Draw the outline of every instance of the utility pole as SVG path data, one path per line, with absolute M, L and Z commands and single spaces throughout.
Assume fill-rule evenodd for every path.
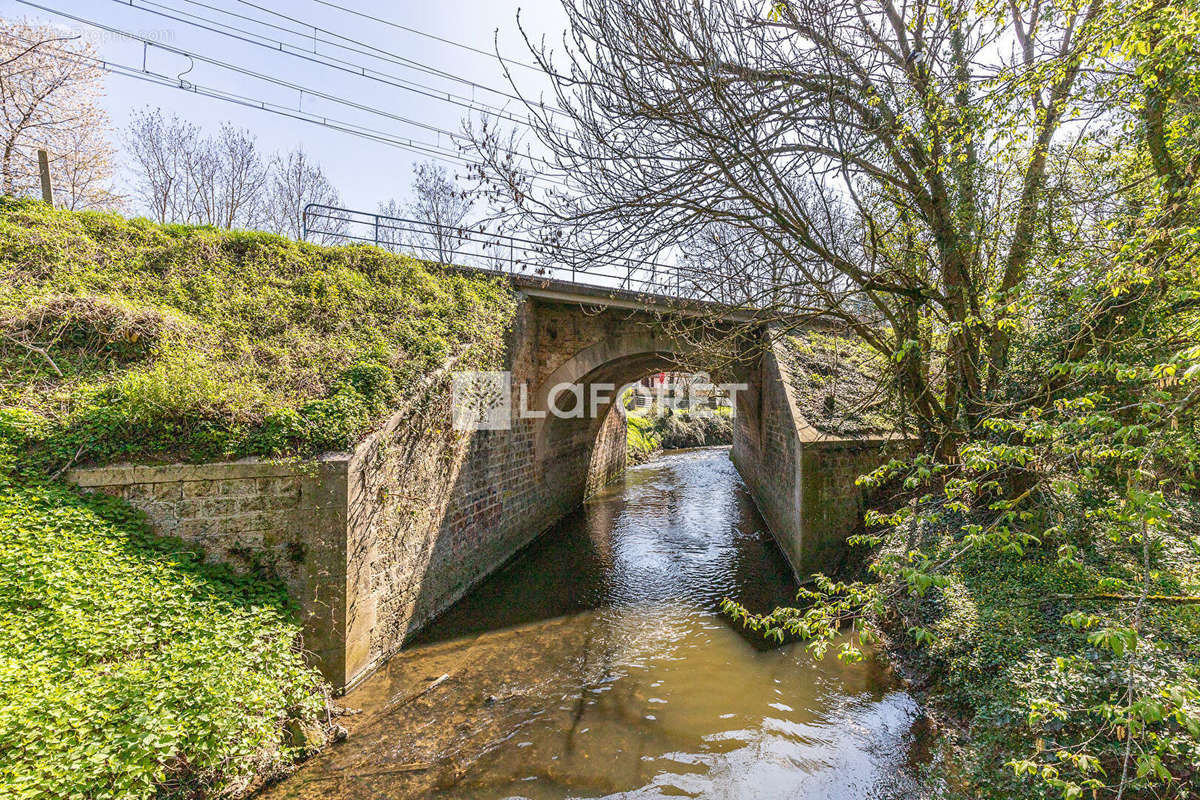
M 52 206 L 54 205 L 54 198 L 50 175 L 49 157 L 47 151 L 43 149 L 38 149 L 38 161 L 41 184 L 42 196 L 43 201 Z

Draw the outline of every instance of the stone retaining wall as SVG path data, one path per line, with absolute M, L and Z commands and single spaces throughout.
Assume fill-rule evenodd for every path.
M 332 676 L 344 669 L 341 626 L 345 615 L 345 563 L 344 533 L 346 526 L 345 459 L 335 458 L 305 465 L 245 461 L 197 465 L 121 466 L 71 470 L 66 477 L 82 487 L 120 497 L 147 514 L 154 528 L 162 534 L 177 536 L 200 547 L 208 560 L 228 562 L 236 568 L 248 569 L 264 566 L 282 577 L 292 597 L 300 604 L 306 646 Z
M 409 411 L 399 412 L 349 453 L 331 454 L 311 463 L 281 464 L 250 460 L 202 465 L 122 466 L 71 470 L 67 477 L 81 486 L 119 496 L 146 513 L 159 533 L 178 536 L 203 548 L 207 557 L 247 569 L 262 565 L 278 573 L 301 608 L 305 645 L 335 688 L 349 687 L 397 651 L 417 631 L 579 504 L 592 491 L 620 475 L 625 465 L 624 421 L 614 412 L 599 420 L 513 420 L 511 430 L 464 432 L 452 431 L 445 380 Z M 557 306 L 523 302 L 510 338 L 505 364 L 511 369 L 515 397 L 522 385 L 530 392 L 597 333 L 590 318 Z
M 761 360 L 739 376 L 750 387 L 739 399 L 734 425 L 734 443 L 731 455 L 761 512 L 801 580 L 818 571 L 831 571 L 839 566 L 845 551 L 844 540 L 861 526 L 867 498 L 865 490 L 855 484 L 855 479 L 877 467 L 904 442 L 889 438 L 843 438 L 823 434 L 805 421 L 792 396 L 792 378 L 773 341 L 769 341 Z

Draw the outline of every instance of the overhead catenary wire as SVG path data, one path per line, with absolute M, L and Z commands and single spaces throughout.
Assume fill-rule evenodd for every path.
M 303 51 L 291 50 L 282 50 L 251 38 L 209 28 L 212 32 L 332 68 L 357 76 L 377 81 L 436 100 L 447 102 L 475 112 L 489 114 L 516 124 L 531 125 L 530 121 L 513 115 L 508 112 L 479 104 L 435 89 L 422 87 L 414 83 L 397 81 L 381 73 L 359 66 L 349 67 L 323 60 Z M 120 36 L 168 52 L 241 72 L 250 76 L 277 83 L 288 83 L 280 79 L 240 67 L 212 58 L 178 48 L 90 19 L 52 8 L 27 0 L 16 0 L 18 3 Z M 151 13 L 157 12 L 118 0 L 120 4 Z M 179 22 L 196 25 L 185 20 L 171 17 Z M 314 89 L 311 94 L 319 96 L 320 92 Z M 395 116 L 385 112 L 379 112 L 386 116 Z
M 480 90 L 513 99 L 519 99 L 511 93 L 485 85 L 459 75 L 383 49 L 358 39 L 341 34 L 306 21 L 286 16 L 280 16 L 301 26 L 304 30 L 296 30 L 255 17 L 239 13 L 197 0 L 182 0 L 182 2 L 263 27 L 303 37 L 316 43 L 329 45 L 347 51 L 398 64 L 417 71 L 456 82 Z M 151 5 L 174 10 L 167 6 L 147 0 L 136 0 L 146 5 Z M 350 44 L 344 44 L 316 35 L 323 33 Z M 131 0 L 115 0 L 119 2 L 128 2 Z
M 501 56 L 497 53 L 491 52 L 444 37 L 426 32 L 369 14 L 326 0 L 312 0 L 317 4 L 413 34 L 444 43 L 461 49 L 490 57 L 496 58 L 505 63 L 544 73 L 543 68 L 537 65 Z M 238 0 L 239 3 L 256 8 L 261 8 L 247 0 Z
M 168 45 L 160 44 L 148 38 L 97 22 L 43 6 L 24 0 L 16 0 L 26 5 L 87 25 L 140 42 L 147 46 L 230 70 L 244 75 L 269 82 L 296 92 L 303 92 L 312 96 L 342 104 L 435 132 L 449 134 L 449 131 L 399 115 L 373 108 L 269 75 L 242 67 L 217 59 Z
M 145 67 L 134 67 L 82 54 L 59 50 L 49 54 L 60 59 L 88 61 L 106 72 L 180 90 L 316 125 L 342 133 L 348 134 L 458 166 L 468 166 L 472 163 L 461 155 L 432 144 L 397 136 L 391 133 L 254 98 L 202 85 L 173 76 L 162 74 Z M 566 187 L 564 182 L 545 176 L 535 176 L 530 179 L 537 183 L 548 183 Z M 7 31 L 0 31 L 0 35 L 23 41 L 31 41 Z
M 329 7 L 343 12 L 377 21 L 389 26 L 499 60 L 503 63 L 521 66 L 552 77 L 561 77 L 544 70 L 539 66 L 519 61 L 449 39 L 368 15 L 330 3 L 320 3 Z M 264 6 L 242 0 L 237 2 L 268 14 L 294 22 L 306 28 L 312 28 L 368 49 L 384 58 L 398 58 L 411 61 L 365 42 L 281 13 Z M 525 99 L 506 91 L 484 86 L 450 72 L 422 64 L 424 68 L 432 72 L 524 103 Z M 563 109 L 543 103 L 537 102 L 538 107 L 554 113 L 567 114 Z M 184 0 L 194 4 L 197 0 Z
M 444 135 L 454 142 L 461 142 L 463 138 L 461 134 L 368 105 L 360 103 L 300 84 L 285 80 L 269 74 L 249 69 L 218 59 L 202 55 L 196 52 L 160 43 L 148 38 L 102 23 L 55 9 L 27 0 L 16 0 L 22 4 L 141 43 L 144 47 L 153 48 L 225 69 L 313 97 Z M 513 152 L 514 156 L 528 160 L 532 164 L 551 170 L 557 169 L 554 165 L 528 154 Z M 409 145 L 432 149 L 441 147 L 432 143 L 423 142 Z M 355 126 L 374 134 L 391 135 L 363 126 Z M 261 105 L 265 102 L 240 96 L 252 105 Z M 543 175 L 542 180 L 562 184 L 562 180 L 557 180 Z M 282 109 L 288 108 L 279 104 L 267 103 Z M 171 81 L 170 77 L 159 74 L 158 77 Z M 417 141 L 404 137 L 398 137 L 412 143 Z M 297 108 L 293 116 L 297 113 L 306 114 Z M 344 126 L 353 123 L 338 123 Z M 235 93 L 224 93 L 235 97 Z M 208 92 L 221 91 L 209 89 Z
M 187 3 L 241 20 L 312 41 L 314 45 L 311 50 L 236 26 L 149 0 L 113 0 L 118 4 L 245 42 L 383 82 L 439 100 L 461 106 L 520 124 L 529 125 L 531 121 L 490 104 L 325 53 L 318 53 L 314 46 L 318 43 L 377 59 L 524 103 L 525 99 L 513 93 L 489 87 L 446 70 L 433 67 L 418 61 L 394 54 L 365 42 L 340 34 L 312 23 L 265 9 L 269 13 L 301 26 L 305 30 L 296 30 L 217 7 L 197 0 L 182 0 Z M 538 104 L 540 109 L 557 114 L 566 113 L 554 107 Z M 319 32 L 353 44 L 348 45 L 320 37 Z M 228 30 L 216 30 L 214 25 Z

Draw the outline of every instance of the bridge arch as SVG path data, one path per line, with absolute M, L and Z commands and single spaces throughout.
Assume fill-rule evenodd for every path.
M 591 385 L 598 383 L 610 383 L 619 387 L 636 381 L 655 372 L 676 369 L 684 362 L 689 345 L 677 337 L 647 329 L 606 337 L 576 352 L 544 378 L 530 396 L 530 408 L 539 411 L 549 410 L 550 393 L 555 387 L 565 384 Z
M 590 495 L 620 475 L 625 467 L 625 415 L 619 404 L 620 389 L 650 374 L 679 368 L 682 361 L 681 343 L 650 331 L 639 331 L 603 339 L 575 353 L 547 376 L 530 395 L 530 408 L 546 415 L 539 426 L 535 447 L 546 480 L 573 474 L 582 487 L 584 496 Z M 550 404 L 565 413 L 573 412 L 580 398 L 585 402 L 581 417 L 556 415 Z M 606 400 L 595 408 L 590 401 L 594 389 Z M 553 396 L 557 387 L 573 386 L 578 395 L 569 391 Z
M 596 331 L 600 336 L 570 355 L 547 374 L 527 395 L 527 408 L 543 415 L 535 435 L 535 451 L 545 480 L 562 480 L 581 486 L 585 498 L 620 475 L 625 470 L 626 434 L 625 410 L 619 406 L 621 389 L 657 372 L 687 369 L 695 365 L 696 347 L 683 336 L 674 335 L 654 326 L 642 324 L 615 330 Z M 593 387 L 599 389 L 601 384 L 606 401 L 595 409 L 591 402 Z M 555 415 L 555 408 L 564 413 L 572 413 L 581 397 L 585 405 L 581 417 Z M 574 391 L 554 392 L 565 386 L 576 387 Z

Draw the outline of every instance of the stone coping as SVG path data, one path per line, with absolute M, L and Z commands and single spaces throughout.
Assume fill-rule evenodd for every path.
M 843 448 L 862 448 L 911 443 L 917 440 L 898 434 L 889 434 L 881 436 L 863 437 L 838 437 L 822 434 L 811 426 L 807 426 L 798 432 L 798 436 L 801 447 L 808 448 L 830 449 Z
M 288 461 L 272 461 L 256 459 L 195 464 L 171 463 L 156 465 L 119 464 L 106 466 L 74 468 L 67 472 L 65 479 L 83 488 L 130 484 L 146 484 L 187 481 L 240 479 L 294 476 L 314 467 L 323 471 L 332 467 L 336 469 L 349 460 L 349 453 L 332 453 L 315 459 Z

